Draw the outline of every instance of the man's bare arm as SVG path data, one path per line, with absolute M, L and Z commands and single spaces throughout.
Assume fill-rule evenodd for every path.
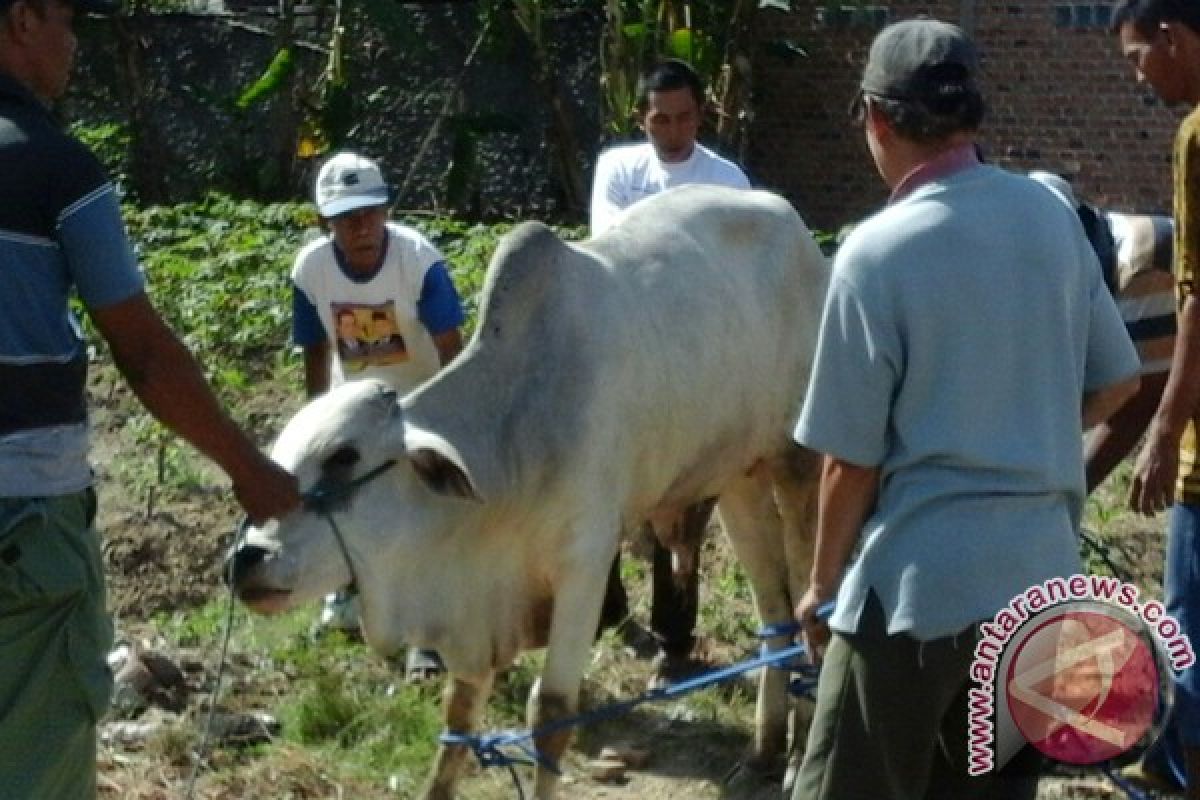
M 282 515 L 298 505 L 299 499 L 295 478 L 268 459 L 221 408 L 192 354 L 160 317 L 143 292 L 111 306 L 89 310 L 95 325 L 110 347 L 116 365 L 147 409 L 161 422 L 219 465 L 230 478 L 238 500 L 252 519 L 259 522 Z

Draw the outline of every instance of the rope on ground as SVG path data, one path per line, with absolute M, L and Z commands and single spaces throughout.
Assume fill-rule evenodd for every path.
M 808 652 L 803 644 L 796 644 L 774 651 L 765 651 L 757 656 L 720 669 L 712 670 L 664 688 L 650 690 L 636 697 L 597 708 L 584 713 L 557 720 L 535 729 L 507 730 L 483 734 L 442 733 L 438 739 L 442 745 L 467 747 L 473 752 L 482 767 L 502 766 L 508 769 L 513 778 L 520 799 L 525 796 L 515 769 L 515 765 L 537 765 L 559 774 L 557 765 L 548 761 L 537 750 L 535 740 L 560 731 L 621 716 L 643 704 L 677 698 L 709 686 L 726 682 L 739 675 L 762 668 L 786 669 L 799 675 L 789 683 L 789 693 L 795 696 L 810 696 L 816 684 L 818 668 L 802 661 Z M 787 624 L 769 627 L 758 633 L 762 639 L 795 632 L 799 626 Z
M 227 580 L 228 587 L 227 600 L 227 610 L 216 675 L 209 700 L 209 710 L 191 773 L 184 796 L 185 800 L 193 800 L 200 771 L 205 761 L 211 742 L 216 710 L 224 676 L 236 607 L 233 580 Z M 248 519 L 244 518 L 239 524 L 233 548 L 236 553 L 248 528 Z

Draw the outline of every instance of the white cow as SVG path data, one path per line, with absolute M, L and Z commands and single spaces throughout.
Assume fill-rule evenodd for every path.
M 766 192 L 690 186 L 648 199 L 617 228 L 581 244 L 566 244 L 540 222 L 523 223 L 502 240 L 489 268 L 477 331 L 464 352 L 438 376 L 401 400 L 377 382 L 352 382 L 310 403 L 284 428 L 272 456 L 296 475 L 302 488 L 341 493 L 328 515 L 305 509 L 249 534 L 235 561 L 235 583 L 242 601 L 259 612 L 281 611 L 356 582 L 362 602 L 363 631 L 370 645 L 386 654 L 406 642 L 439 651 L 450 673 L 445 703 L 448 731 L 475 730 L 495 674 L 524 649 L 548 646 L 545 669 L 529 700 L 529 724 L 536 728 L 573 713 L 597 626 L 606 578 L 620 535 L 650 521 L 668 539 L 681 512 L 697 500 L 718 495 L 721 521 L 752 582 L 757 608 L 764 622 L 787 622 L 809 572 L 816 457 L 792 444 L 790 434 L 806 388 L 828 276 L 827 264 L 806 227 L 786 201 Z M 762 679 L 751 762 L 768 763 L 783 750 L 787 726 L 786 675 L 772 670 Z M 452 745 L 440 749 L 424 798 L 451 798 L 467 750 Z M 536 740 L 546 760 L 557 762 L 568 744 L 569 730 Z M 556 775 L 538 768 L 536 798 L 555 797 Z M 396 466 L 362 480 L 388 461 Z

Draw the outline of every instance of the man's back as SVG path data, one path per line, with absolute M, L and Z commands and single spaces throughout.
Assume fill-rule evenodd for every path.
M 1082 393 L 1114 380 L 1092 363 L 1094 303 L 1112 304 L 1084 236 L 1063 237 L 1062 230 L 1078 230 L 1069 208 L 1025 179 L 982 165 L 923 186 L 858 227 L 839 251 L 831 292 L 836 302 L 853 303 L 862 328 L 848 332 L 870 365 L 820 373 L 847 378 L 816 389 L 817 395 L 840 405 L 842 431 L 814 431 L 807 443 L 820 449 L 822 439 L 885 443 L 841 456 L 882 467 L 881 489 L 856 578 L 847 580 L 861 594 L 844 612 L 852 616 L 872 584 L 879 592 L 893 630 L 912 627 L 920 637 L 942 635 L 1005 604 L 1014 590 L 1077 569 L 1074 535 L 1084 496 L 1079 440 Z M 910 563 L 940 563 L 938 580 L 921 581 L 897 568 Z M 1124 337 L 1120 325 L 1105 325 L 1101 338 Z M 946 548 L 953 539 L 971 546 Z

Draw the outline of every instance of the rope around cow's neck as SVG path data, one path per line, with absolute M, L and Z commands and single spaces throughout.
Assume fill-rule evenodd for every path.
M 350 587 L 357 587 L 359 583 L 353 560 L 344 537 L 333 515 L 334 509 L 348 501 L 358 489 L 393 467 L 397 462 L 393 459 L 389 459 L 355 479 L 342 484 L 331 486 L 325 486 L 320 483 L 301 495 L 304 508 L 321 517 L 328 523 L 351 577 Z

